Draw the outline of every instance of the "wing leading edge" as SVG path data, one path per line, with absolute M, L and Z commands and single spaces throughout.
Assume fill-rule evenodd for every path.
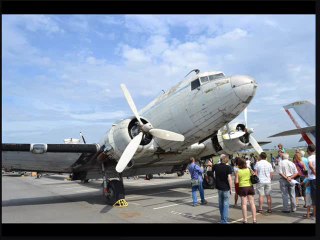
M 286 136 L 300 134 L 307 133 L 311 133 L 315 131 L 315 126 L 310 126 L 308 127 L 300 128 L 286 131 L 270 136 L 269 137 L 269 138 L 272 137 Z
M 6 144 L 2 144 L 2 165 L 5 169 L 16 170 L 36 171 L 59 172 L 71 172 L 73 166 L 78 160 L 83 158 L 83 156 L 91 156 L 100 151 L 100 146 L 97 144 L 18 144 L 8 143 Z

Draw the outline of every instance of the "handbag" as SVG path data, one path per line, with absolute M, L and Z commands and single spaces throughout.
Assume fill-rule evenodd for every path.
M 198 186 L 199 184 L 199 179 L 191 179 L 191 187 Z M 194 165 L 193 172 L 195 168 L 195 167 Z
M 260 182 L 259 178 L 256 174 L 255 175 L 251 169 L 250 170 L 251 173 L 250 180 L 252 184 L 256 184 Z
M 191 179 L 191 185 L 192 187 L 200 185 L 199 184 L 199 179 Z

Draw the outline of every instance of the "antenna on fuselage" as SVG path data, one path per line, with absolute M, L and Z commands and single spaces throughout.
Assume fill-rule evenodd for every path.
M 194 69 L 190 71 L 185 77 L 187 77 L 190 73 L 194 71 L 194 73 L 195 71 L 197 75 L 200 71 L 199 69 Z

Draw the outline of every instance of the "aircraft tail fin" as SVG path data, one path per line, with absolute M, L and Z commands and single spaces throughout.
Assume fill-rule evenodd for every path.
M 311 103 L 308 101 L 298 101 L 284 106 L 284 108 L 292 120 L 295 124 L 296 126 L 295 120 L 291 118 L 290 114 L 288 111 L 288 109 L 293 108 L 295 111 L 307 125 L 308 126 L 314 126 L 315 124 L 315 105 Z

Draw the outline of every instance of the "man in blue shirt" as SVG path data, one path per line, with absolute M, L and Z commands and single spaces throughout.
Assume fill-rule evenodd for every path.
M 191 163 L 188 168 L 190 175 L 192 180 L 198 180 L 198 185 L 196 185 L 192 186 L 192 190 L 193 206 L 197 206 L 198 204 L 197 195 L 197 191 L 198 189 L 200 193 L 201 203 L 202 205 L 207 204 L 207 202 L 204 197 L 204 191 L 202 183 L 203 181 L 202 177 L 203 171 L 195 162 L 195 160 L 192 156 L 190 159 Z

